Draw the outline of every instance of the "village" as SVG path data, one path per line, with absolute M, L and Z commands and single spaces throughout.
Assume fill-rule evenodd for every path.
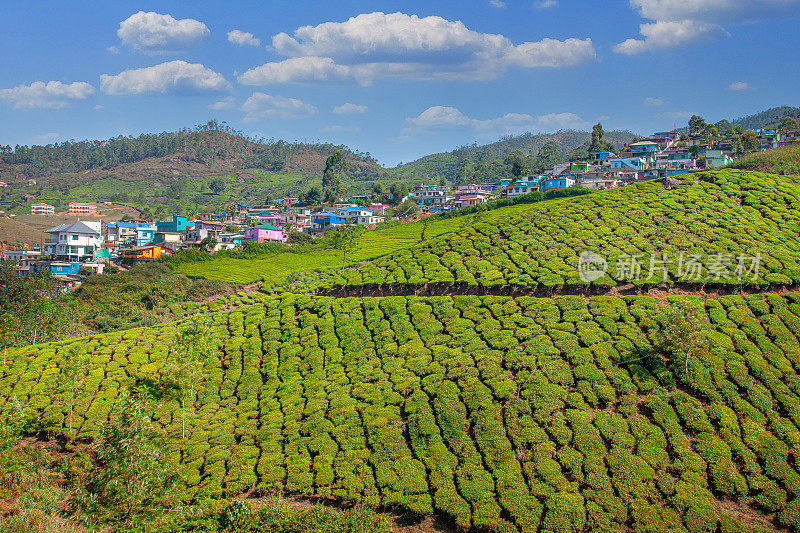
M 387 221 L 409 222 L 427 216 L 474 207 L 496 200 L 571 188 L 606 190 L 654 179 L 668 179 L 683 174 L 724 167 L 743 151 L 735 145 L 743 138 L 751 145 L 744 148 L 748 152 L 768 150 L 800 142 L 800 130 L 781 128 L 747 132 L 744 136 L 704 134 L 689 135 L 675 131 L 658 133 L 628 145 L 624 150 L 592 152 L 588 161 L 572 161 L 559 164 L 539 175 L 521 175 L 492 182 L 453 185 L 418 183 L 402 198 L 393 198 L 391 192 L 351 197 L 332 204 L 301 206 L 299 197 L 286 197 L 265 205 L 251 206 L 239 203 L 223 212 L 199 213 L 192 217 L 173 215 L 157 221 L 138 220 L 107 222 L 85 218 L 102 217 L 101 206 L 84 202 L 69 202 L 66 214 L 80 217 L 76 222 L 59 224 L 45 231 L 42 244 L 29 249 L 3 251 L 3 259 L 14 263 L 21 274 L 45 270 L 62 283 L 64 290 L 79 286 L 83 277 L 104 272 L 109 265 L 129 265 L 136 262 L 157 260 L 185 249 L 196 249 L 211 253 L 242 248 L 248 243 L 291 243 L 291 233 L 307 234 L 312 239 L 343 226 L 362 226 L 370 230 Z M 55 215 L 54 206 L 43 203 L 31 204 L 31 215 Z M 412 209 L 401 209 L 397 206 L 408 206 Z

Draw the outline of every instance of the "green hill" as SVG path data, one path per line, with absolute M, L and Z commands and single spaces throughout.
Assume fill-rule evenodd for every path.
M 384 229 L 354 251 L 352 261 L 373 261 L 346 271 L 328 289 L 330 295 L 241 293 L 172 308 L 174 317 L 195 313 L 191 320 L 11 349 L 0 371 L 0 414 L 3 420 L 22 409 L 25 444 L 35 443 L 62 455 L 59 464 L 70 464 L 68 452 L 101 437 L 118 401 L 133 387 L 146 388 L 158 403 L 151 420 L 166 434 L 161 460 L 165 470 L 181 473 L 170 517 L 192 517 L 192 509 L 219 509 L 211 499 L 279 495 L 296 499 L 406 513 L 402 528 L 439 521 L 457 530 L 504 532 L 657 532 L 720 533 L 794 531 L 800 530 L 800 270 L 798 266 L 800 178 L 727 169 L 693 175 L 676 184 L 644 183 L 615 190 L 504 207 Z M 667 282 L 642 279 L 631 285 L 611 273 L 591 286 L 577 278 L 577 259 L 584 249 L 605 255 L 612 266 L 621 255 L 687 252 L 705 260 L 717 254 L 761 254 L 761 280 L 740 283 L 716 279 L 686 283 L 670 268 Z M 317 269 L 325 250 L 306 254 L 277 254 L 247 271 L 248 259 L 178 264 L 233 276 L 240 272 L 269 281 L 285 273 Z M 201 355 L 197 375 L 185 382 L 179 369 L 190 354 Z M 191 354 L 184 345 L 189 327 L 201 336 Z M 59 510 L 68 508 L 63 491 L 49 498 Z M 7 504 L 12 508 L 36 494 L 31 488 Z M 214 531 L 205 522 L 194 528 L 176 527 L 164 530 Z M 146 522 L 124 526 L 159 531 Z M 656 288 L 650 296 L 623 293 Z M 4 438 L 0 445 L 0 474 L 4 464 Z
M 735 125 L 740 125 L 747 129 L 751 130 L 777 127 L 781 120 L 787 116 L 791 116 L 800 121 L 800 108 L 787 106 L 779 106 L 751 115 L 736 119 L 731 122 Z
M 500 531 L 688 531 L 692 533 L 800 528 L 800 475 L 796 456 L 800 441 L 800 380 L 800 301 L 795 294 L 697 300 L 698 314 L 691 319 L 709 348 L 693 350 L 668 335 L 679 302 L 640 297 L 614 298 L 405 297 L 332 299 L 309 296 L 264 297 L 250 308 L 208 315 L 210 354 L 185 415 L 186 439 L 181 439 L 182 415 L 179 402 L 164 395 L 154 419 L 167 430 L 167 460 L 183 465 L 183 499 L 275 491 L 451 516 L 459 526 Z M 0 385 L 5 410 L 16 397 L 39 428 L 66 433 L 68 395 L 59 386 L 66 358 L 88 354 L 90 362 L 75 401 L 74 435 L 95 436 L 121 391 L 138 381 L 158 383 L 181 325 L 165 325 L 11 351 Z
M 590 292 L 622 285 L 654 286 L 675 284 L 728 290 L 739 286 L 797 285 L 800 281 L 800 210 L 800 176 L 783 177 L 731 170 L 722 170 L 690 175 L 677 186 L 666 188 L 661 182 L 653 181 L 572 198 L 516 207 L 472 224 L 465 229 L 386 256 L 334 279 L 340 295 L 367 290 L 396 291 L 401 295 L 413 290 L 455 290 L 473 287 L 495 288 L 503 294 L 531 291 L 552 291 L 562 288 Z M 590 284 L 578 277 L 579 256 L 585 251 L 596 253 L 606 260 L 608 271 Z M 757 253 L 760 257 L 758 276 L 734 276 L 740 256 L 748 270 Z M 650 257 L 658 260 L 650 278 Z M 661 254 L 668 254 L 666 263 Z
M 800 144 L 797 144 L 766 151 L 753 153 L 737 160 L 728 167 L 744 170 L 781 175 L 800 175 Z
M 558 145 L 562 152 L 567 153 L 576 148 L 591 141 L 591 133 L 587 132 L 569 130 L 550 134 L 540 134 L 536 135 L 529 133 L 516 136 L 506 136 L 495 142 L 480 146 L 476 144 L 461 147 L 449 152 L 429 155 L 412 162 L 400 165 L 391 171 L 407 179 L 422 179 L 442 176 L 451 181 L 457 174 L 459 166 L 462 160 L 467 159 L 474 161 L 480 156 L 491 158 L 504 158 L 509 152 L 520 151 L 525 155 L 536 154 L 545 143 L 554 142 Z M 633 141 L 635 135 L 629 132 L 613 131 L 605 133 L 605 140 L 612 143 L 617 147 L 621 147 Z

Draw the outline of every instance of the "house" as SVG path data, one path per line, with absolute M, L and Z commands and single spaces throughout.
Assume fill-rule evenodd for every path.
M 590 174 L 580 181 L 580 186 L 590 189 L 597 190 L 603 190 L 616 188 L 622 185 L 622 180 L 614 176 L 596 175 Z
M 549 177 L 541 182 L 541 191 L 544 192 L 548 190 L 565 188 L 574 186 L 576 182 L 574 178 L 568 175 L 560 175 L 558 176 Z
M 733 160 L 729 155 L 720 150 L 706 150 L 703 156 L 705 160 L 705 164 L 706 168 L 719 168 L 730 164 Z
M 74 202 L 70 202 L 68 205 L 68 214 L 83 215 L 98 215 L 99 213 L 97 206 L 94 204 Z
M 182 232 L 156 231 L 153 240 L 153 244 L 157 244 L 178 243 L 182 241 L 186 233 Z
M 357 206 L 353 206 L 344 208 L 338 210 L 339 216 L 345 219 L 345 223 L 357 223 L 357 218 L 362 217 L 372 216 L 372 211 L 366 208 L 361 207 Z
M 258 242 L 258 243 L 269 242 L 282 242 L 284 237 L 283 233 L 283 229 L 280 228 L 268 223 L 264 223 L 252 227 L 246 228 L 244 232 L 244 240 Z
M 299 227 L 304 227 L 310 225 L 310 215 L 290 212 L 286 213 L 281 213 L 280 218 L 279 224 L 282 226 L 285 226 L 290 224 Z
M 457 194 L 453 200 L 453 204 L 458 208 L 462 208 L 475 206 L 487 202 L 487 196 L 482 193 L 467 193 L 465 194 Z
M 54 206 L 49 204 L 43 203 L 37 203 L 31 205 L 31 215 L 54 215 L 55 211 Z
M 377 215 L 374 215 L 371 211 L 367 211 L 370 213 L 367 215 L 359 216 L 355 221 L 356 224 L 361 225 L 367 225 L 378 224 L 384 222 L 385 217 Z
M 325 230 L 345 224 L 345 219 L 336 213 L 326 212 L 322 212 L 314 215 L 312 219 L 312 229 L 317 230 Z
M 168 247 L 157 244 L 151 244 L 144 246 L 131 248 L 122 251 L 121 254 L 124 259 L 138 261 L 152 261 L 158 259 L 164 255 L 170 254 L 173 251 Z
M 608 167 L 614 169 L 625 169 L 642 170 L 646 165 L 646 160 L 641 157 L 631 157 L 623 158 L 613 158 L 608 160 Z
M 373 214 L 380 215 L 385 215 L 385 211 L 388 206 L 378 203 L 379 204 L 373 203 L 369 205 L 369 208 Z
M 631 143 L 628 148 L 634 155 L 641 154 L 654 154 L 660 151 L 658 143 L 651 141 L 647 140 L 643 140 L 635 143 Z
M 244 239 L 244 233 L 222 233 L 219 237 L 221 243 L 226 244 L 230 244 L 237 245 L 242 243 Z
M 156 221 L 156 233 L 179 233 L 184 231 L 195 224 L 189 222 L 185 216 L 170 216 L 164 221 Z
M 540 177 L 526 176 L 525 177 L 521 177 L 515 182 L 511 184 L 506 188 L 505 193 L 507 197 L 511 198 L 539 191 L 540 183 Z
M 13 250 L 2 251 L 3 260 L 12 262 L 23 268 L 30 268 L 30 266 L 40 260 L 43 254 L 39 251 Z
M 106 224 L 106 242 L 124 245 L 142 246 L 151 242 L 154 238 L 155 226 L 144 223 L 119 222 Z
M 198 243 L 209 238 L 218 240 L 223 231 L 222 224 L 218 223 L 199 221 L 194 228 L 187 229 L 184 234 L 184 241 Z
M 46 231 L 48 239 L 44 244 L 44 255 L 56 260 L 79 261 L 93 258 L 94 251 L 102 246 L 101 221 L 84 222 L 79 220 L 72 224 L 61 224 Z
M 222 214 L 212 213 L 199 213 L 195 218 L 201 221 L 215 221 L 222 220 L 226 217 Z
M 615 157 L 616 157 L 616 153 L 609 151 L 602 151 L 598 152 L 594 152 L 590 154 L 593 160 L 597 161 L 601 161 Z
M 77 276 L 79 275 L 81 263 L 77 262 L 51 262 L 49 266 L 51 274 L 56 277 Z

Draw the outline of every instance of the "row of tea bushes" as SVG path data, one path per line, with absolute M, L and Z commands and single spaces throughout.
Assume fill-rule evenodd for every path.
M 761 520 L 787 530 L 800 527 L 800 299 L 796 295 L 730 296 L 702 301 L 702 328 L 714 349 L 703 355 L 673 361 L 660 345 L 660 334 L 669 319 L 668 303 L 645 297 L 558 297 L 553 299 L 462 296 L 450 297 L 325 298 L 302 295 L 268 296 L 238 310 L 208 314 L 210 356 L 186 414 L 186 439 L 181 439 L 182 416 L 179 400 L 164 396 L 155 417 L 169 432 L 169 456 L 184 466 L 186 499 L 260 491 L 276 491 L 450 515 L 459 526 L 511 531 L 688 531 L 692 533 L 742 531 Z M 69 391 L 62 385 L 66 359 L 85 352 L 89 361 L 75 398 L 74 434 L 93 436 L 110 413 L 116 396 L 135 381 L 157 383 L 181 323 L 12 350 L 0 381 L 0 398 L 18 398 L 41 427 L 67 432 Z M 738 508 L 737 518 L 723 512 L 732 506 Z

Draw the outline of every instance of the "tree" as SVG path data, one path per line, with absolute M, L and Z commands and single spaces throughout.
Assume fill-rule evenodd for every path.
M 314 186 L 309 189 L 306 193 L 302 194 L 299 199 L 299 204 L 304 206 L 315 205 L 321 203 L 322 199 L 322 193 L 319 187 Z
M 372 191 L 374 196 L 379 196 L 383 194 L 384 192 L 384 188 L 382 184 L 377 182 L 375 183 L 374 183 Z
M 593 126 L 591 142 L 588 148 L 588 152 L 589 154 L 601 152 L 613 151 L 614 147 L 611 143 L 605 141 L 604 136 L 605 133 L 601 122 Z
M 742 135 L 741 139 L 743 148 L 747 152 L 751 152 L 758 151 L 761 147 L 760 141 L 757 136 L 755 132 L 751 131 L 747 131 Z
M 673 362 L 682 362 L 684 375 L 688 376 L 689 364 L 691 357 L 703 357 L 711 354 L 712 349 L 711 342 L 704 332 L 703 326 L 704 320 L 704 312 L 702 306 L 696 303 L 686 302 L 676 302 L 665 309 L 665 320 L 661 332 L 662 349 L 666 351 Z
M 185 439 L 185 406 L 187 400 L 193 401 L 196 383 L 200 381 L 202 368 L 209 354 L 208 322 L 202 317 L 193 317 L 179 332 L 169 358 L 163 368 L 163 384 L 166 391 L 174 392 L 180 400 L 182 411 L 182 439 Z
M 539 173 L 551 168 L 565 161 L 565 157 L 558 144 L 552 141 L 549 141 L 542 146 L 535 157 L 533 163 L 532 171 Z
M 403 202 L 393 210 L 394 215 L 402 219 L 411 216 L 419 211 L 419 206 L 413 199 L 407 199 Z
M 19 344 L 35 344 L 41 341 L 53 340 L 62 337 L 68 328 L 69 316 L 64 309 L 65 300 L 61 293 L 59 283 L 48 273 L 35 272 L 22 277 L 17 273 L 13 264 L 6 262 L 0 262 L 0 285 L 3 289 L 0 293 L 0 314 L 8 313 L 16 319 L 16 328 L 12 335 Z
M 326 194 L 326 204 L 329 198 L 337 198 L 340 191 L 340 175 L 347 171 L 347 164 L 346 159 L 341 151 L 337 150 L 327 158 L 322 180 L 323 189 Z
M 13 341 L 15 335 L 20 326 L 20 321 L 17 317 L 8 312 L 4 312 L 0 317 L 0 338 L 2 338 L 3 346 L 3 365 L 6 366 L 7 362 L 7 348 Z
M 96 459 L 101 466 L 91 473 L 84 489 L 74 497 L 72 504 L 97 523 L 108 522 L 140 524 L 164 511 L 175 503 L 176 495 L 173 489 L 178 477 L 176 471 L 164 452 L 164 432 L 152 422 L 152 418 L 155 408 L 152 398 L 140 389 L 132 392 L 123 392 L 108 423 L 103 426 L 95 447 Z
M 323 200 L 325 204 L 333 204 L 337 202 L 339 198 L 337 192 L 332 188 L 325 188 L 324 191 L 324 196 Z
M 783 132 L 788 131 L 797 130 L 799 126 L 798 127 L 798 122 L 794 117 L 787 115 L 781 121 L 779 127 Z
M 723 119 L 714 124 L 714 125 L 719 132 L 724 135 L 731 135 L 734 130 L 734 126 L 727 120 Z
M 701 117 L 697 115 L 693 115 L 690 119 L 688 124 L 689 128 L 690 134 L 695 135 L 699 135 L 704 129 L 706 125 L 705 120 Z
M 444 176 L 441 176 L 439 180 L 439 186 L 441 187 L 445 187 L 447 186 L 447 182 Z
M 517 178 L 521 176 L 527 169 L 526 161 L 524 155 L 519 151 L 515 151 L 508 154 L 505 159 L 504 163 L 509 166 L 512 175 Z
M 218 195 L 222 193 L 226 190 L 226 183 L 222 180 L 214 180 L 209 183 L 209 188 L 213 193 Z
M 397 205 L 403 201 L 407 197 L 409 192 L 407 186 L 402 183 L 393 183 L 390 188 L 390 192 L 392 197 L 391 201 L 392 205 Z
M 361 236 L 365 230 L 363 226 L 350 226 L 341 226 L 328 232 L 325 236 L 326 241 L 331 248 L 342 251 L 342 271 L 345 267 L 346 263 L 346 256 L 347 252 L 357 245 Z
M 73 416 L 75 400 L 78 390 L 82 385 L 88 373 L 89 357 L 84 347 L 76 344 L 70 347 L 60 366 L 59 383 L 59 388 L 63 394 L 65 394 L 69 403 L 69 420 L 68 424 L 70 435 L 72 434 L 73 426 Z

